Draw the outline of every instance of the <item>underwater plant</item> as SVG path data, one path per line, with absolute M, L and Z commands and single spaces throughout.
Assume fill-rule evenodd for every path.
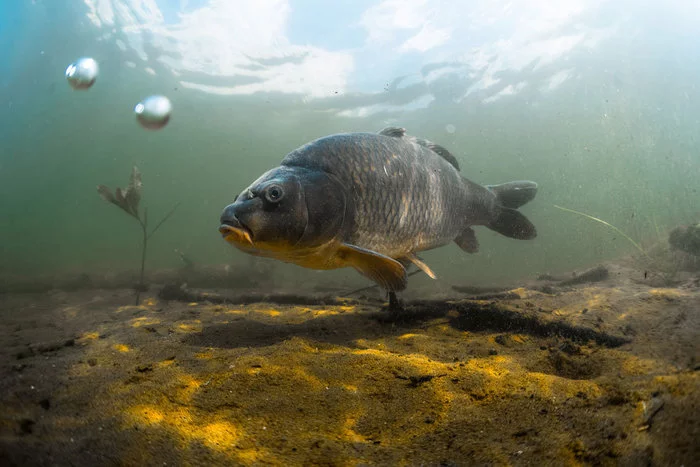
M 140 272 L 139 282 L 135 285 L 136 295 L 136 299 L 135 304 L 138 305 L 140 301 L 140 292 L 147 290 L 144 281 L 145 264 L 148 241 L 163 224 L 175 211 L 178 207 L 180 203 L 178 203 L 160 220 L 150 232 L 148 230 L 148 212 L 146 207 L 143 211 L 143 217 L 139 212 L 139 204 L 141 200 L 142 181 L 140 172 L 136 166 L 134 166 L 131 173 L 129 183 L 126 188 L 116 188 L 114 193 L 107 187 L 103 185 L 97 185 L 98 194 L 106 201 L 117 206 L 129 215 L 138 221 L 142 231 L 142 246 Z
M 669 286 L 677 283 L 677 276 L 683 266 L 683 258 L 679 257 L 676 250 L 680 250 L 690 255 L 694 254 L 693 250 L 700 254 L 700 224 L 685 228 L 677 228 L 672 231 L 666 244 L 661 240 L 663 236 L 655 219 L 652 219 L 658 238 L 657 243 L 645 249 L 617 227 L 601 219 L 582 212 L 560 206 L 553 205 L 558 209 L 576 214 L 605 225 L 625 238 L 640 252 L 641 256 L 635 258 L 635 262 L 639 267 L 644 269 L 644 277 L 650 276 L 659 279 L 662 284 Z
M 651 259 L 645 250 L 636 242 L 628 235 L 615 226 L 601 219 L 582 212 L 556 205 L 553 206 L 558 209 L 576 214 L 605 225 L 613 230 L 619 234 L 628 241 L 647 258 Z

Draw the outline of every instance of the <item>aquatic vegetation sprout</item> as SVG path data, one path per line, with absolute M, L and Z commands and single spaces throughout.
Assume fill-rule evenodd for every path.
M 139 212 L 139 204 L 141 200 L 142 181 L 140 171 L 134 166 L 132 170 L 128 186 L 125 188 L 118 188 L 113 192 L 107 187 L 103 185 L 97 185 L 98 194 L 105 200 L 117 206 L 129 215 L 138 221 L 142 231 L 142 246 L 140 272 L 140 276 L 139 281 L 136 285 L 136 299 L 135 304 L 138 305 L 140 301 L 140 292 L 145 290 L 144 278 L 145 264 L 148 241 L 163 224 L 175 211 L 180 203 L 178 203 L 160 220 L 150 232 L 148 230 L 148 212 L 146 207 L 143 211 L 143 217 Z
M 651 259 L 641 246 L 625 233 L 615 226 L 601 219 L 582 212 L 567 208 L 559 206 L 555 204 L 554 207 L 565 211 L 577 214 L 607 226 L 615 231 L 621 235 L 626 239 L 647 258 Z

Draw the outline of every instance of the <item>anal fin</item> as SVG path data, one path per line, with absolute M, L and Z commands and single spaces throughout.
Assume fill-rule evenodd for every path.
M 415 265 L 427 275 L 432 279 L 436 279 L 436 275 L 429 266 L 425 263 L 419 257 L 412 253 L 405 256 L 405 260 Z
M 352 266 L 361 273 L 375 282 L 385 289 L 391 291 L 397 291 L 404 290 L 407 285 L 407 275 L 404 266 L 399 262 L 389 257 L 376 252 L 352 245 L 348 244 L 341 244 L 338 248 L 337 253 L 338 259 L 342 260 L 348 266 Z
M 471 228 L 467 227 L 454 239 L 455 243 L 463 250 L 469 253 L 474 253 L 478 252 L 479 246 L 475 231 Z

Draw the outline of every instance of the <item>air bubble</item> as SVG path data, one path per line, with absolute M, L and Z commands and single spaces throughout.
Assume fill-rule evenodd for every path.
M 170 101 L 167 97 L 160 95 L 154 95 L 146 98 L 137 104 L 134 109 L 138 121 L 144 128 L 154 130 L 163 128 L 169 121 L 172 109 L 172 105 Z
M 68 66 L 65 73 L 67 80 L 73 89 L 78 90 L 87 90 L 93 85 L 96 80 L 99 73 L 99 67 L 97 63 L 94 59 L 87 57 L 79 59 Z

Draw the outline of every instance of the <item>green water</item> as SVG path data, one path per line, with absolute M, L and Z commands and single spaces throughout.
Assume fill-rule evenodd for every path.
M 700 9 L 680 1 L 663 6 L 622 2 L 593 2 L 542 36 L 551 39 L 583 33 L 586 40 L 560 54 L 545 52 L 522 68 L 497 71 L 497 88 L 465 93 L 480 79 L 479 71 L 466 65 L 467 52 L 517 37 L 521 24 L 504 17 L 471 43 L 449 38 L 427 52 L 402 52 L 395 42 L 368 43 L 369 32 L 356 25 L 363 11 L 381 2 L 359 2 L 346 17 L 325 12 L 318 1 L 276 2 L 262 13 L 289 3 L 290 13 L 283 16 L 286 41 L 273 59 L 252 38 L 212 56 L 223 62 L 233 52 L 259 58 L 250 70 L 273 68 L 297 47 L 315 47 L 353 57 L 353 71 L 317 96 L 307 89 L 285 92 L 273 86 L 250 94 L 218 95 L 189 87 L 186 83 L 236 87 L 250 78 L 182 68 L 175 75 L 169 64 L 189 57 L 176 54 L 176 36 L 158 37 L 163 28 L 177 28 L 177 13 L 205 8 L 208 2 L 154 2 L 167 13 L 163 24 L 132 18 L 146 30 L 141 37 L 148 59 L 141 60 L 118 17 L 114 25 L 96 25 L 87 18 L 92 3 L 141 11 L 136 3 L 118 2 L 23 2 L 3 6 L 0 96 L 0 275 L 137 270 L 140 257 L 138 224 L 97 195 L 96 185 L 125 186 L 133 164 L 143 173 L 143 201 L 153 222 L 180 201 L 182 205 L 151 241 L 147 265 L 149 269 L 181 266 L 176 249 L 184 252 L 197 264 L 227 264 L 244 269 L 250 259 L 223 242 L 217 230 L 220 211 L 260 173 L 277 165 L 286 153 L 316 137 L 344 131 L 375 131 L 394 124 L 449 148 L 458 157 L 464 176 L 483 184 L 530 178 L 540 184 L 539 194 L 522 210 L 536 225 L 540 235 L 533 241 L 515 241 L 478 227 L 481 252 L 469 256 L 453 244 L 423 255 L 442 281 L 457 284 L 513 280 L 547 272 L 566 271 L 636 252 L 629 242 L 599 223 L 553 208 L 555 204 L 603 218 L 647 246 L 675 225 L 699 222 L 700 158 L 698 152 L 700 59 L 695 50 L 700 36 Z M 147 131 L 137 126 L 132 106 L 154 92 L 167 95 L 175 106 L 171 122 L 162 131 Z M 63 78 L 66 66 L 80 56 L 92 56 L 102 65 L 99 80 L 89 91 L 74 92 Z M 424 67 L 463 60 L 457 71 L 432 80 Z M 345 270 L 308 275 L 314 282 L 347 277 L 364 284 L 354 272 Z M 240 15 L 264 29 L 270 23 L 242 6 Z M 308 76 L 323 75 L 326 61 L 309 62 Z M 557 72 L 569 77 L 552 90 L 544 90 Z M 369 115 L 357 109 L 384 104 L 386 109 Z M 509 84 L 518 92 L 489 101 Z M 299 273 L 298 267 L 279 264 L 276 271 Z M 304 54 L 289 60 L 291 75 Z M 170 39 L 173 50 L 159 54 L 159 48 Z M 428 105 L 411 103 L 418 97 L 432 99 Z M 409 77 L 395 88 L 392 84 L 401 76 Z M 241 27 L 223 22 L 215 27 Z M 464 16 L 453 28 L 467 24 Z

